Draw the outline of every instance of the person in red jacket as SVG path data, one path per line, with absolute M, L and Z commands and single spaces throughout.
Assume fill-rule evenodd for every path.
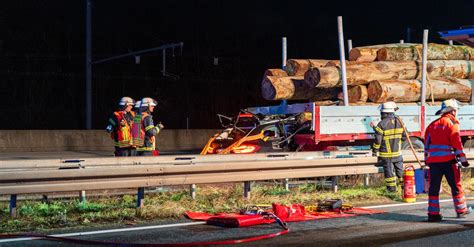
M 442 216 L 440 213 L 439 196 L 439 192 L 443 175 L 445 176 L 450 186 L 456 213 L 458 218 L 463 218 L 470 213 L 471 209 L 467 207 L 461 183 L 461 176 L 459 163 L 464 167 L 468 167 L 469 164 L 464 153 L 459 131 L 459 122 L 456 115 L 459 108 L 456 100 L 450 99 L 442 102 L 441 109 L 435 114 L 442 116 L 431 123 L 427 128 L 425 132 L 425 162 L 429 167 L 430 184 L 429 189 L 428 214 L 428 221 L 433 222 L 442 221 Z

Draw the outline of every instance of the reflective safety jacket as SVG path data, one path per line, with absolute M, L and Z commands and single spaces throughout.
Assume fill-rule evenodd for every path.
M 375 135 L 375 142 L 373 143 L 373 147 L 374 151 L 379 151 L 379 158 L 401 158 L 401 148 L 402 142 L 406 140 L 406 135 L 403 130 L 402 124 L 399 122 L 402 120 L 398 120 L 393 113 L 384 113 L 382 116 L 382 120 L 374 127 Z
M 115 145 L 117 147 L 123 148 L 132 146 L 132 141 L 131 128 L 134 116 L 134 112 L 115 111 L 109 119 L 109 123 L 106 129 L 107 132 L 110 133 L 112 138 L 114 139 Z
M 456 156 L 460 157 L 465 156 L 460 136 L 459 126 L 459 122 L 452 113 L 445 113 L 438 119 L 432 122 L 427 128 L 425 132 L 425 159 L 426 163 L 433 163 L 456 162 Z
M 154 125 L 152 115 L 151 115 L 147 113 L 142 113 L 141 120 L 141 124 L 139 140 L 143 140 L 143 144 L 137 147 L 137 151 L 153 151 L 155 148 L 155 138 L 159 132 L 161 130 L 156 126 Z

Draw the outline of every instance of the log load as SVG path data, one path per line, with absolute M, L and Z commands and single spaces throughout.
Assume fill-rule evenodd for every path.
M 281 69 L 267 69 L 264 74 L 264 78 L 266 76 L 279 76 L 284 77 L 288 76 L 287 72 Z
M 320 101 L 337 99 L 337 96 L 341 89 L 337 88 L 318 88 L 310 89 L 304 81 L 302 76 L 279 77 L 277 76 L 266 76 L 263 80 L 261 85 L 262 95 L 266 100 L 305 100 Z
M 377 58 L 377 53 L 379 49 L 387 47 L 409 47 L 416 44 L 404 43 L 406 44 L 395 43 L 397 44 L 391 44 L 377 45 L 360 47 L 356 47 L 350 50 L 349 55 L 349 61 L 367 62 L 371 62 L 376 60 Z
M 372 80 L 406 79 L 415 79 L 420 76 L 421 66 L 417 61 L 394 61 L 392 62 L 381 62 L 361 63 L 351 64 L 346 67 L 347 79 L 347 83 L 352 86 L 368 84 Z M 306 72 L 304 77 L 306 82 L 311 88 L 320 87 L 335 87 L 341 85 L 342 75 L 339 68 L 334 66 L 330 67 L 315 68 Z
M 364 85 L 359 85 L 352 87 L 348 88 L 348 97 L 349 103 L 360 103 L 367 102 L 368 98 L 368 94 L 367 87 Z M 340 92 L 338 96 L 339 101 L 340 100 L 344 100 L 342 91 Z
M 380 103 L 388 101 L 403 102 L 416 102 L 421 100 L 421 80 L 375 80 L 370 83 L 368 87 L 368 98 L 373 102 L 378 102 Z M 471 94 L 472 80 L 448 78 L 432 78 L 427 84 L 426 91 L 426 98 L 427 100 L 431 99 L 431 92 L 433 95 L 434 100 L 443 100 L 453 98 L 465 102 L 470 100 Z
M 325 66 L 329 60 L 315 59 L 289 59 L 286 66 L 286 70 L 289 76 L 303 76 L 305 72 L 312 68 L 321 67 Z
M 469 60 L 474 59 L 474 49 L 466 46 L 451 45 L 447 45 L 431 43 L 428 44 L 427 59 L 430 60 Z M 421 60 L 422 50 L 422 45 L 418 44 L 407 47 L 385 47 L 378 50 L 377 55 L 377 61 L 398 61 L 417 60 Z

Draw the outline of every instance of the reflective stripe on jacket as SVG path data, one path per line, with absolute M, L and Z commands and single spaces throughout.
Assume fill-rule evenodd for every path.
M 158 133 L 159 133 L 159 129 L 158 127 L 154 125 L 152 115 L 146 114 L 148 113 L 143 113 L 143 115 L 141 121 L 141 132 L 144 136 L 143 141 L 143 145 L 137 148 L 137 151 L 153 151 L 155 148 L 155 138 Z
M 447 162 L 455 160 L 457 155 L 458 157 L 464 156 L 462 144 L 459 131 L 459 122 L 452 113 L 445 113 L 439 118 L 431 123 L 427 128 L 425 132 L 425 159 L 427 163 L 436 163 Z
M 114 139 L 114 143 L 116 147 L 124 148 L 125 147 L 130 147 L 132 144 L 131 126 L 134 113 L 132 112 L 127 113 L 123 111 L 115 111 L 109 120 L 109 124 L 106 129 L 107 132 L 111 133 L 111 137 Z
M 393 113 L 385 113 L 382 118 L 378 125 L 374 127 L 375 135 L 375 141 L 372 148 L 379 152 L 379 157 L 384 158 L 394 158 L 402 156 L 401 147 L 402 141 L 406 140 L 406 136 L 404 132 L 401 124 L 398 120 Z

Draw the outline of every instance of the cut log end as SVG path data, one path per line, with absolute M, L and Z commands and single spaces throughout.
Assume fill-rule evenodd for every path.
M 304 75 L 304 79 L 306 84 L 311 88 L 315 88 L 319 84 L 320 78 L 320 73 L 319 69 L 310 69 L 312 70 L 308 70 Z
M 273 85 L 268 77 L 269 76 L 265 76 L 262 82 L 261 87 L 262 95 L 264 99 L 269 100 L 274 100 L 276 95 L 276 89 Z
M 350 50 L 349 55 L 349 60 L 352 61 L 359 61 L 357 60 L 361 57 L 361 53 L 359 49 L 355 48 L 354 48 Z

